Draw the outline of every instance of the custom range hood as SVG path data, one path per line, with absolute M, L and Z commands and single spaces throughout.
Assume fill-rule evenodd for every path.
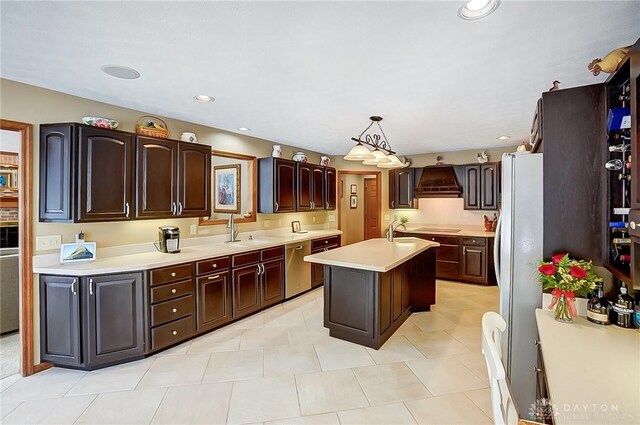
M 462 190 L 458 182 L 454 166 L 450 165 L 436 165 L 423 168 L 421 175 L 414 191 L 414 197 L 419 198 L 455 197 L 460 197 Z

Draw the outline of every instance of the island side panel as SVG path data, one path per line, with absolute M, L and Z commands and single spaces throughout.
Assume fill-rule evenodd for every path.
M 375 331 L 377 321 L 374 316 L 374 308 L 377 304 L 377 295 L 375 289 L 375 272 L 332 266 L 325 266 L 324 307 L 324 324 L 330 331 L 330 335 L 337 338 L 364 345 L 374 347 L 376 338 Z
M 408 280 L 410 287 L 410 303 L 412 312 L 430 311 L 431 305 L 434 305 L 436 301 L 436 289 L 435 274 L 436 262 L 435 249 L 428 249 L 412 259 L 411 260 L 408 272 L 410 276 Z

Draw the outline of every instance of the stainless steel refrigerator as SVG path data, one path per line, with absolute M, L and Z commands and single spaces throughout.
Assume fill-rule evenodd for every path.
M 536 374 L 534 370 L 537 365 L 537 328 L 535 318 L 535 309 L 541 306 L 542 291 L 537 279 L 537 266 L 543 255 L 543 169 L 542 154 L 518 153 L 509 153 L 502 156 L 502 193 L 501 212 L 496 231 L 494 254 L 495 267 L 500 293 L 500 313 L 507 323 L 507 329 L 502 338 L 502 358 L 515 402 L 522 417 L 528 417 L 530 407 L 536 400 Z

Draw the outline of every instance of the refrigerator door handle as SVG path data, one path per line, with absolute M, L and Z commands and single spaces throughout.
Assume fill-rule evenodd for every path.
M 496 227 L 494 239 L 494 266 L 496 278 L 496 281 L 499 287 L 501 286 L 500 277 L 500 252 L 501 236 L 502 218 L 502 214 L 500 214 Z

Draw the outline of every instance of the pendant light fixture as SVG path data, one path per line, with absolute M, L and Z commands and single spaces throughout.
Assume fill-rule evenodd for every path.
M 382 117 L 378 116 L 370 116 L 371 122 L 365 130 L 356 138 L 350 139 L 358 143 L 344 157 L 345 160 L 362 161 L 364 165 L 374 165 L 383 168 L 401 168 L 408 165 L 399 159 L 391 148 L 390 144 L 380 124 Z M 375 124 L 380 132 L 370 131 L 374 124 Z M 368 146 L 372 147 L 373 151 L 369 150 Z

